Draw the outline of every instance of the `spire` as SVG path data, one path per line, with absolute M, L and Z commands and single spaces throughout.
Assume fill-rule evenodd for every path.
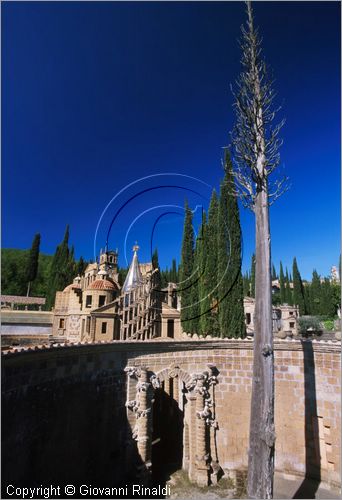
M 138 249 L 139 251 L 139 247 L 136 243 L 133 248 L 134 255 L 127 275 L 124 283 L 122 289 L 123 292 L 128 292 L 135 288 L 144 282 L 143 280 L 139 265 L 137 253 Z

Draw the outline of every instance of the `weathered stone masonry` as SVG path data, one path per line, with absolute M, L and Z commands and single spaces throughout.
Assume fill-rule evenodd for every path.
M 247 468 L 247 456 L 253 350 L 251 341 L 203 341 L 169 342 L 115 342 L 107 344 L 84 345 L 27 351 L 3 356 L 3 484 L 15 478 L 17 483 L 34 484 L 47 480 L 71 482 L 88 478 L 95 484 L 107 483 L 120 484 L 130 474 L 148 472 L 151 467 L 151 432 L 154 392 L 160 383 L 167 392 L 173 383 L 173 397 L 181 405 L 185 394 L 183 449 L 183 466 L 193 481 L 204 484 L 209 478 L 212 482 L 220 467 L 225 471 L 239 470 Z M 336 485 L 340 485 L 340 343 L 302 341 L 275 341 L 275 385 L 276 469 L 289 474 L 308 475 Z M 135 464 L 135 470 L 129 470 L 126 458 L 127 448 Z M 213 369 L 218 370 L 216 383 L 206 383 Z M 192 389 L 185 387 L 191 380 L 194 385 Z
M 151 459 L 152 431 L 151 418 L 153 411 L 153 391 L 161 388 L 164 382 L 165 391 L 169 393 L 170 380 L 172 380 L 173 398 L 179 407 L 181 404 L 180 393 L 186 393 L 187 404 L 182 409 L 184 414 L 185 426 L 183 438 L 183 468 L 188 470 L 190 480 L 201 486 L 206 486 L 212 482 L 217 482 L 217 475 L 220 468 L 217 458 L 215 434 L 217 423 L 213 417 L 214 398 L 211 389 L 217 382 L 216 369 L 212 364 L 204 372 L 191 375 L 183 370 L 179 366 L 172 363 L 168 368 L 163 369 L 157 373 L 151 372 L 146 367 L 127 366 L 125 370 L 129 377 L 127 394 L 131 397 L 135 392 L 135 398 L 127 400 L 126 407 L 135 415 L 135 421 L 129 413 L 128 418 L 131 428 L 132 438 L 137 441 L 139 453 L 145 466 L 144 472 L 150 471 L 153 466 Z M 186 435 L 190 428 L 192 428 L 191 439 Z M 132 383 L 134 379 L 136 383 Z

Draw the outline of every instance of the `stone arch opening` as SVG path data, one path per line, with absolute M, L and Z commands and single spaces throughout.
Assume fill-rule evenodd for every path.
M 152 472 L 153 478 L 156 483 L 162 483 L 169 478 L 172 473 L 182 468 L 183 464 L 184 445 L 183 441 L 184 425 L 184 413 L 183 390 L 183 385 L 177 376 L 166 379 L 162 382 L 160 387 L 155 390 L 153 398 L 152 415 Z
M 147 471 L 152 474 L 156 482 L 162 483 L 173 472 L 182 468 L 187 470 L 190 481 L 196 482 L 199 486 L 205 486 L 218 481 L 222 471 L 218 461 L 216 445 L 216 432 L 218 425 L 215 419 L 215 394 L 214 387 L 217 383 L 218 370 L 212 365 L 208 365 L 208 370 L 191 375 L 174 364 L 169 367 L 155 373 L 144 367 L 129 366 L 125 369 L 132 383 L 128 382 L 128 400 L 126 404 L 129 412 L 128 419 L 131 425 L 132 437 L 137 441 L 138 451 Z

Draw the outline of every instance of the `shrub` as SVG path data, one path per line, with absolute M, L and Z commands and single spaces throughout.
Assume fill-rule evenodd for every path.
M 323 325 L 325 330 L 329 331 L 333 331 L 334 329 L 334 320 L 328 319 L 330 320 L 327 320 L 323 321 Z
M 302 316 L 298 318 L 298 320 L 299 332 L 303 335 L 308 335 L 306 334 L 321 332 L 322 330 L 321 324 L 319 318 L 318 318 L 314 316 Z

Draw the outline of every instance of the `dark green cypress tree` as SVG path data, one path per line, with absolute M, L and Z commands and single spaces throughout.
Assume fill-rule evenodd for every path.
M 298 306 L 300 315 L 304 315 L 306 314 L 306 310 L 304 292 L 303 285 L 300 273 L 298 267 L 297 263 L 296 258 L 294 258 L 293 263 L 293 300 L 294 304 Z
M 31 248 L 29 252 L 26 268 L 26 273 L 27 292 L 27 296 L 29 296 L 31 284 L 35 280 L 37 276 L 39 256 L 40 241 L 41 237 L 38 232 L 34 237 Z
M 249 297 L 250 295 L 250 279 L 248 271 L 246 271 L 246 272 L 243 276 L 243 287 L 244 297 Z
M 320 313 L 322 316 L 326 316 L 333 319 L 336 313 L 336 310 L 334 302 L 333 291 L 329 278 L 325 278 L 321 286 L 321 301 L 320 306 L 321 310 Z
M 309 283 L 303 283 L 304 294 L 304 298 L 306 306 L 306 314 L 310 315 L 312 314 L 311 307 L 311 287 Z
M 82 256 L 81 256 L 78 262 L 76 267 L 76 271 L 78 275 L 82 276 L 88 264 L 86 261 L 85 262 Z
M 280 286 L 280 300 L 281 304 L 283 304 L 287 302 L 286 292 L 285 287 L 285 279 L 282 262 L 280 262 L 279 284 Z
M 254 298 L 255 298 L 255 269 L 256 261 L 255 254 L 253 254 L 252 257 L 251 262 L 251 266 L 250 289 L 250 296 Z
M 158 252 L 157 248 L 156 248 L 153 253 L 152 258 L 152 268 L 154 272 L 154 276 L 153 285 L 154 289 L 160 291 L 161 289 L 162 282 L 161 278 L 161 274 L 159 264 L 159 259 Z
M 169 275 L 168 268 L 167 268 L 161 271 L 161 287 L 162 289 L 167 287 L 169 282 L 168 277 Z
M 290 305 L 293 305 L 293 289 L 292 291 L 289 275 L 288 270 L 286 267 L 285 284 L 285 302 Z
M 193 284 L 191 289 L 192 313 L 192 318 L 190 322 L 191 326 L 191 333 L 202 334 L 207 334 L 207 325 L 206 323 L 207 315 L 203 314 L 208 308 L 206 308 L 206 290 L 204 274 L 206 263 L 206 257 L 207 257 L 205 236 L 206 230 L 206 214 L 203 212 L 202 222 L 199 230 L 194 253 L 193 276 Z
M 221 183 L 220 192 L 218 223 L 218 268 L 219 294 L 219 319 L 220 333 L 221 337 L 228 337 L 233 338 L 245 336 L 245 326 L 243 296 L 243 287 L 241 269 L 241 232 L 239 212 L 237 200 L 232 192 L 233 188 L 232 165 L 228 150 L 226 150 L 224 161 L 225 176 Z
M 209 334 L 213 336 L 219 336 L 219 331 L 218 310 L 217 306 L 219 293 L 218 284 L 218 218 L 219 204 L 217 194 L 214 188 L 211 197 L 208 214 L 208 221 L 204 228 L 204 250 L 202 256 L 202 262 L 204 266 L 202 297 L 206 297 L 201 303 L 201 312 L 202 316 L 206 312 L 205 318 L 201 316 L 202 327 L 203 333 Z
M 66 277 L 65 278 L 68 283 L 72 283 L 73 280 L 77 272 L 77 268 L 76 263 L 74 257 L 74 247 L 73 245 L 69 251 L 69 253 L 67 263 L 66 273 Z
M 68 243 L 69 239 L 69 225 L 67 225 L 64 237 L 62 243 L 57 246 L 51 265 L 49 276 L 49 283 L 47 293 L 46 309 L 51 309 L 54 304 L 56 292 L 61 291 L 70 283 L 70 262 L 69 258 L 70 254 Z
M 312 275 L 312 279 L 310 287 L 310 311 L 312 315 L 319 315 L 321 312 L 321 282 L 320 277 L 317 272 L 318 271 L 314 270 Z
M 277 280 L 277 275 L 276 270 L 274 264 L 272 264 L 272 280 Z
M 162 281 L 157 247 L 153 252 L 152 259 L 152 268 L 153 272 L 152 277 L 152 284 L 151 303 L 153 310 L 156 314 L 156 320 L 154 328 L 154 333 L 157 338 L 161 335 L 161 326 L 160 315 L 162 311 L 163 294 L 161 291 L 162 285 Z
M 181 300 L 181 317 L 182 327 L 185 332 L 190 332 L 191 325 L 189 321 L 192 317 L 192 310 L 191 306 L 192 296 L 191 290 L 192 286 L 192 277 L 194 258 L 194 233 L 192 224 L 193 216 L 192 212 L 189 207 L 186 201 L 185 208 L 185 214 L 182 245 L 181 258 L 180 294 Z
M 170 272 L 170 282 L 175 283 L 177 283 L 177 268 L 176 259 L 173 259 L 172 262 L 172 266 Z

